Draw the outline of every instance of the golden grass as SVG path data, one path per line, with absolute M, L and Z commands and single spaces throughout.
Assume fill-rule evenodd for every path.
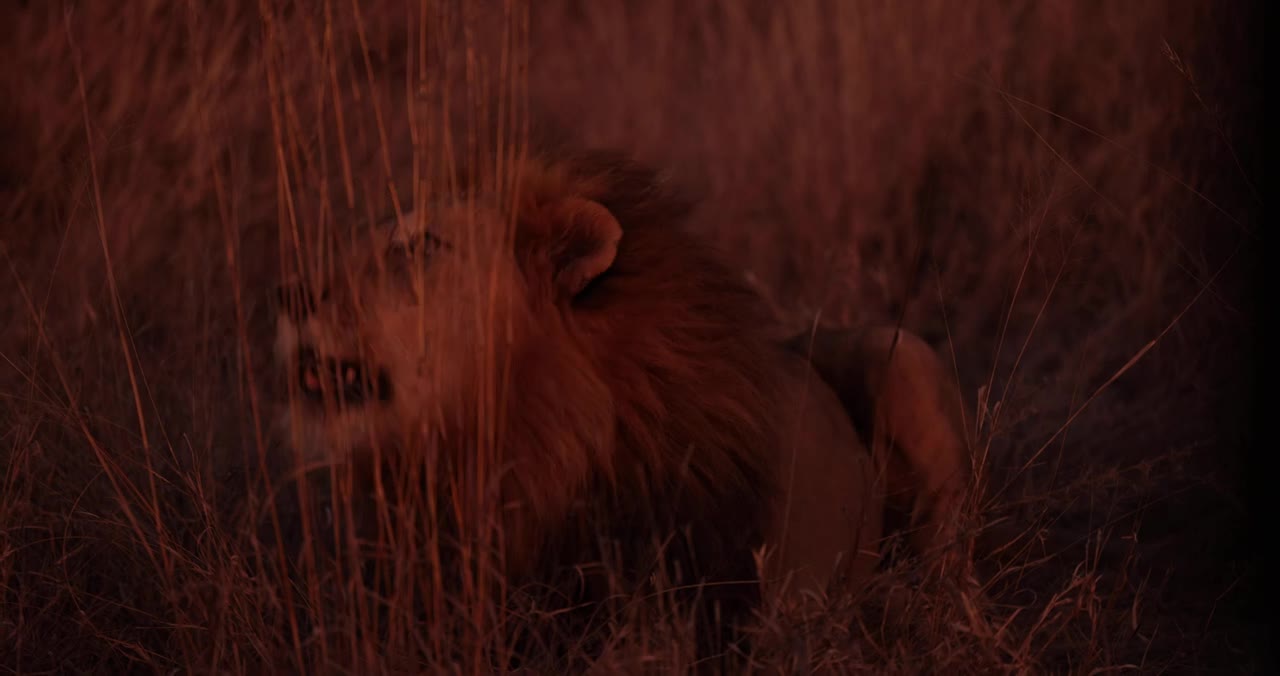
M 1235 533 L 1244 508 L 1234 496 L 1251 323 L 1243 276 L 1252 269 L 1259 198 L 1244 73 L 1249 16 L 1205 2 L 708 2 L 596 0 L 486 3 L 354 1 L 199 3 L 195 2 L 11 2 L 5 10 L 0 188 L 0 471 L 0 665 L 19 671 L 297 672 L 312 666 L 489 672 L 483 630 L 506 613 L 482 593 L 460 595 L 468 622 L 418 623 L 391 612 L 405 603 L 334 581 L 309 560 L 297 587 L 273 542 L 308 521 L 285 509 L 260 531 L 246 528 L 243 514 L 267 504 L 266 481 L 280 471 L 265 416 L 282 391 L 269 370 L 267 292 L 325 234 L 365 225 L 412 196 L 416 179 L 457 153 L 491 152 L 523 133 L 530 120 L 567 129 L 579 144 L 621 147 L 666 168 L 703 198 L 700 221 L 793 326 L 890 318 L 934 337 L 955 363 L 987 498 L 973 509 L 985 524 L 981 603 L 946 585 L 919 581 L 909 563 L 887 570 L 858 596 L 824 599 L 822 613 L 765 612 L 752 664 L 787 671 L 1087 673 L 1252 668 L 1251 627 L 1236 607 L 1253 574 Z M 600 671 L 666 671 L 689 667 L 679 616 L 656 622 L 639 609 L 624 614 Z M 392 552 L 412 572 L 425 554 L 412 543 Z M 458 147 L 443 146 L 444 110 L 452 114 Z M 503 119 L 503 139 L 477 136 Z

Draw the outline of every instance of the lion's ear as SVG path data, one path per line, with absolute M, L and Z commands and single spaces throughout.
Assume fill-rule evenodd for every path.
M 549 252 L 554 271 L 554 283 L 563 297 L 571 298 L 579 294 L 589 284 L 613 265 L 622 235 L 622 228 L 611 212 L 599 203 L 581 198 L 569 198 L 556 205 L 554 217 L 561 223 L 560 235 L 552 244 Z

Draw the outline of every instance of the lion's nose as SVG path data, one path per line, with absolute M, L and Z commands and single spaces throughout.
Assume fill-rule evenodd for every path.
M 315 313 L 319 303 L 328 299 L 329 295 L 328 286 L 323 288 L 318 298 L 311 286 L 304 282 L 296 281 L 281 283 L 275 287 L 275 296 L 279 310 L 295 321 L 300 321 Z

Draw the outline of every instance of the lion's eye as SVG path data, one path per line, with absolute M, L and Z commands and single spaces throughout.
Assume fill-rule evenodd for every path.
M 315 351 L 308 348 L 299 349 L 297 357 L 298 370 L 297 375 L 297 382 L 303 394 L 311 399 L 316 400 L 322 398 L 324 386 L 324 378 L 320 368 L 320 361 Z
M 357 367 L 348 364 L 343 367 L 341 376 L 344 387 L 350 387 L 356 385 L 360 379 L 360 374 Z
M 438 236 L 430 232 L 423 232 L 418 239 L 418 247 L 431 251 L 437 251 L 443 249 L 451 249 L 450 245 Z
M 391 392 L 390 380 L 386 371 L 382 369 L 367 370 L 358 362 L 344 361 L 337 365 L 335 374 L 341 384 L 341 393 L 342 401 L 345 405 L 362 404 L 371 400 L 386 402 L 390 400 Z
M 390 379 L 385 369 L 367 370 L 359 361 L 322 358 L 312 349 L 301 349 L 298 354 L 298 371 L 297 379 L 303 395 L 317 406 L 326 402 L 344 408 L 362 405 L 371 400 L 390 402 L 391 392 Z
M 321 380 L 318 370 L 313 366 L 304 370 L 302 384 L 305 390 L 310 392 L 319 391 L 321 388 Z
M 438 250 L 452 248 L 449 244 L 431 232 L 424 231 L 404 241 L 397 241 L 390 244 L 387 251 L 388 255 L 401 258 L 407 258 L 418 255 L 428 258 Z

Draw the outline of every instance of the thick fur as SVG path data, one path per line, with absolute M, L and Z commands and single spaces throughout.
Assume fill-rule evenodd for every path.
M 633 592 L 661 568 L 671 584 L 714 583 L 696 591 L 705 626 L 732 626 L 758 601 L 762 587 L 754 554 L 767 550 L 766 592 L 855 581 L 875 567 L 883 501 L 871 460 L 837 397 L 803 359 L 776 341 L 777 329 L 763 303 L 710 248 L 683 228 L 689 206 L 669 193 L 655 173 L 616 153 L 589 153 L 525 159 L 514 167 L 515 190 L 499 197 L 474 187 L 437 200 L 351 250 L 345 269 L 316 294 L 305 285 L 284 296 L 276 350 L 289 375 L 298 375 L 302 348 L 325 364 L 358 362 L 371 383 L 384 375 L 389 386 L 354 407 L 337 400 L 293 406 L 281 416 L 302 462 L 339 463 L 371 453 L 403 463 L 438 462 L 436 488 L 452 498 L 458 528 L 473 520 L 496 521 L 503 571 L 514 581 L 544 581 L 606 559 Z M 448 244 L 430 254 L 391 255 L 422 239 L 424 228 Z M 497 499 L 461 500 L 462 488 L 493 483 Z M 588 580 L 587 593 L 598 600 L 607 591 Z

